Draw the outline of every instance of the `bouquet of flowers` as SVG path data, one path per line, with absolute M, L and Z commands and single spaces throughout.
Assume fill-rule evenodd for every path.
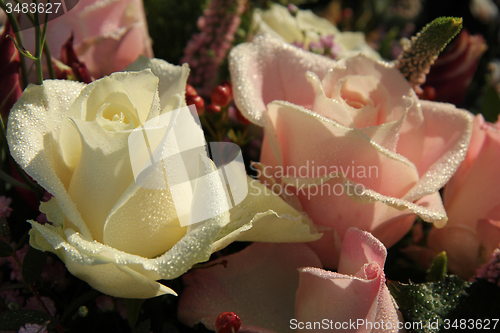
M 0 192 L 0 332 L 296 332 L 444 332 L 467 329 L 500 331 L 500 68 L 499 1 L 342 0 L 197 0 L 193 1 L 129 0 L 0 0 Z

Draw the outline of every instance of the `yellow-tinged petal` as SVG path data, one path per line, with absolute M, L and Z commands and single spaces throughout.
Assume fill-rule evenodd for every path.
M 314 241 L 321 238 L 322 234 L 317 231 L 310 220 L 305 214 L 294 209 L 273 192 L 259 182 L 248 177 L 247 179 L 249 192 L 246 198 L 238 205 L 230 210 L 230 216 L 231 222 L 221 230 L 217 240 L 213 245 L 212 251 L 217 251 L 225 247 L 234 241 L 287 242 L 305 242 Z M 255 215 L 255 211 L 261 212 Z
M 60 152 L 54 147 L 54 143 L 58 141 L 60 128 L 65 118 L 65 113 L 74 101 L 85 85 L 77 82 L 62 80 L 46 80 L 42 86 L 29 85 L 21 97 L 11 110 L 8 121 L 7 136 L 11 154 L 16 161 L 25 171 L 29 175 L 50 193 L 56 197 L 59 205 L 67 218 L 82 234 L 84 238 L 91 239 L 90 233 L 74 203 L 67 193 L 63 180 L 60 175 L 65 166 L 61 162 Z

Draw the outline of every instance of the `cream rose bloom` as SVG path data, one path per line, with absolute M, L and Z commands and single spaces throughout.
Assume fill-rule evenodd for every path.
M 302 44 L 306 50 L 310 42 L 319 42 L 320 37 L 334 36 L 333 42 L 339 47 L 338 54 L 338 58 L 346 58 L 361 53 L 363 53 L 373 59 L 381 59 L 380 55 L 366 43 L 364 34 L 360 32 L 341 32 L 329 21 L 316 15 L 311 10 L 298 10 L 295 16 L 291 14 L 287 7 L 277 4 L 273 4 L 269 10 L 254 9 L 252 25 L 255 35 L 262 35 L 267 34 L 291 44 L 294 43 Z
M 306 218 L 256 182 L 248 179 L 249 194 L 240 204 L 228 211 L 228 201 L 221 179 L 206 155 L 198 154 L 198 171 L 208 176 L 202 191 L 196 186 L 193 192 L 186 192 L 180 207 L 173 199 L 170 188 L 154 189 L 138 186 L 135 181 L 129 145 L 129 135 L 146 122 L 161 116 L 171 117 L 167 129 L 174 131 L 177 144 L 187 146 L 203 136 L 203 132 L 190 113 L 182 118 L 176 111 L 185 106 L 184 90 L 189 71 L 188 65 L 175 66 L 158 59 L 141 58 L 125 72 L 116 73 L 87 85 L 67 80 L 46 80 L 42 86 L 30 85 L 12 109 L 8 120 L 8 140 L 12 156 L 29 175 L 54 196 L 50 201 L 41 204 L 40 210 L 46 213 L 50 223 L 43 225 L 31 220 L 30 243 L 34 248 L 55 253 L 63 260 L 70 272 L 100 291 L 110 295 L 129 298 L 147 298 L 175 292 L 155 280 L 178 278 L 196 263 L 207 261 L 211 254 L 237 239 L 247 241 L 305 241 L 318 239 L 320 235 L 313 230 Z M 191 218 L 206 207 L 213 213 L 212 217 L 198 223 L 180 224 L 180 216 Z M 164 165 L 169 183 L 171 171 L 179 169 L 179 165 Z

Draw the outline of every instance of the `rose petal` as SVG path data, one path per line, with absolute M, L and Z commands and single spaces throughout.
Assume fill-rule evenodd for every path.
M 55 252 L 58 255 L 72 274 L 88 283 L 94 288 L 109 295 L 126 298 L 139 298 L 141 299 L 153 297 L 165 294 L 177 295 L 173 290 L 127 267 L 120 267 L 115 263 L 102 261 L 102 262 L 92 265 L 92 260 L 98 260 L 98 254 L 94 257 L 82 253 L 65 240 L 60 228 L 55 228 L 49 225 L 40 225 L 32 220 L 31 223 L 33 227 L 30 232 L 30 245 L 39 250 Z
M 480 153 L 487 135 L 492 129 L 487 126 L 483 116 L 480 114 L 475 116 L 473 123 L 473 127 L 470 144 L 465 158 L 456 172 L 447 184 L 443 192 L 443 202 L 450 202 L 451 198 L 465 179 L 470 170 L 470 168 Z
M 412 99 L 416 99 L 416 95 L 406 79 L 390 64 L 382 61 L 373 61 L 365 55 L 361 54 L 360 55 L 338 61 L 327 74 L 323 80 L 323 87 L 327 96 L 332 96 L 335 87 L 342 78 L 353 75 L 368 76 L 379 81 L 383 87 L 388 87 L 387 92 L 390 96 L 393 110 L 387 110 L 388 115 L 392 113 L 392 119 L 387 119 L 387 121 L 393 121 L 399 119 L 405 111 L 405 103 L 404 99 L 408 97 Z M 375 97 L 382 103 L 383 96 L 376 94 Z
M 273 4 L 269 10 L 261 10 L 260 8 L 256 8 L 253 13 L 253 21 L 252 23 L 255 27 L 258 35 L 271 34 L 274 38 L 282 40 L 288 43 L 301 42 L 304 38 L 301 27 L 299 25 L 298 20 L 291 15 L 287 7 L 276 4 Z M 318 17 L 318 19 L 325 20 L 323 19 Z M 333 25 L 329 24 L 332 28 Z
M 49 231 L 56 229 L 48 224 L 41 226 L 34 226 L 39 229 L 41 237 L 36 238 L 39 244 L 49 242 L 58 255 L 65 260 L 59 250 L 63 242 L 70 244 L 71 248 L 64 246 L 65 255 L 77 260 L 84 260 L 87 265 L 110 263 L 130 268 L 153 280 L 177 278 L 191 268 L 194 264 L 208 260 L 212 252 L 212 245 L 223 226 L 229 222 L 229 215 L 225 213 L 203 222 L 192 225 L 184 236 L 168 251 L 161 256 L 151 259 L 123 252 L 98 242 L 84 239 L 81 234 L 71 229 L 59 227 L 55 233 L 59 234 L 58 238 L 52 237 L 54 233 L 47 232 L 43 227 L 47 226 Z M 61 208 L 57 205 L 43 205 L 43 209 L 48 218 L 64 216 Z M 44 249 L 51 250 L 47 245 Z M 95 276 L 96 280 L 101 277 Z M 56 221 L 56 225 L 61 224 Z
M 361 52 L 365 53 L 373 59 L 381 59 L 380 55 L 366 43 L 364 34 L 360 32 L 341 32 L 329 21 L 324 18 L 318 16 L 310 10 L 297 10 L 293 17 L 287 7 L 273 3 L 268 10 L 261 10 L 257 7 L 253 13 L 253 24 L 256 35 L 262 35 L 267 34 L 278 40 L 282 40 L 290 44 L 295 43 L 304 44 L 304 48 L 308 48 L 311 42 L 317 42 L 323 37 L 334 37 L 334 41 L 336 49 L 335 54 L 337 58 L 343 58 L 355 56 Z
M 407 200 L 413 201 L 426 195 L 434 193 L 442 187 L 451 177 L 465 157 L 468 145 L 470 141 L 472 129 L 472 119 L 470 113 L 456 108 L 450 104 L 439 103 L 424 101 L 420 101 L 425 121 L 425 136 L 421 145 L 423 159 L 416 165 L 419 171 L 420 179 L 411 191 L 403 197 Z M 404 154 L 410 149 L 405 146 L 405 141 L 402 134 L 397 149 L 398 153 Z M 418 140 L 418 134 L 413 140 Z
M 390 294 L 385 284 L 385 279 L 383 271 L 377 264 L 372 264 L 369 269 L 375 268 L 375 272 L 370 272 L 370 279 L 363 279 L 315 268 L 304 268 L 300 270 L 300 284 L 297 292 L 295 312 L 295 316 L 298 321 L 309 322 L 319 322 L 328 317 L 339 323 L 347 323 L 351 321 L 364 320 L 364 324 L 353 332 L 364 331 L 367 323 L 376 323 L 380 324 L 383 319 L 385 326 L 381 329 L 366 330 L 373 332 L 397 332 L 398 316 Z M 344 332 L 350 331 L 349 326 L 343 328 Z M 388 329 L 388 323 L 392 325 L 392 329 Z M 316 329 L 312 331 L 319 332 L 323 330 Z
M 376 262 L 380 267 L 384 267 L 387 251 L 384 245 L 370 233 L 354 228 L 349 228 L 345 235 L 343 240 L 338 270 L 339 273 L 349 275 L 355 275 L 362 269 L 365 264 Z
M 182 237 L 186 233 L 187 227 L 182 225 L 179 218 L 181 212 L 177 210 L 178 205 L 171 196 L 172 188 L 152 190 L 141 188 L 134 183 L 130 186 L 116 205 L 110 212 L 104 228 L 104 244 L 125 252 L 146 257 L 152 257 L 164 253 L 175 245 Z M 187 205 L 186 209 L 190 219 L 194 222 L 198 214 L 206 214 L 199 217 L 200 222 L 206 220 L 208 216 L 218 215 L 217 212 L 227 212 L 228 208 L 225 191 L 218 173 L 213 171 L 210 160 L 206 157 L 200 160 L 200 164 L 203 174 L 207 174 L 202 185 L 194 187 L 194 193 L 186 193 L 190 198 L 181 203 Z M 150 209 L 155 206 L 163 208 L 154 210 Z M 214 210 L 216 213 L 210 214 L 210 210 Z
M 454 188 L 446 189 L 446 207 L 449 212 L 450 221 L 453 221 L 454 225 L 467 225 L 474 229 L 479 218 L 488 218 L 487 214 L 495 208 L 499 203 L 498 189 L 500 186 L 500 180 L 498 176 L 498 168 L 500 165 L 500 132 L 493 128 L 488 128 L 482 144 L 480 152 L 468 169 L 466 174 L 461 176 L 460 183 Z M 452 189 L 455 193 L 449 193 Z M 474 206 L 474 210 L 469 208 Z M 450 181 L 453 185 L 454 180 Z
M 74 204 L 67 193 L 63 181 L 59 175 L 66 173 L 62 168 L 63 164 L 56 145 L 57 133 L 62 123 L 66 111 L 84 87 L 81 83 L 69 81 L 58 81 L 46 80 L 42 86 L 29 85 L 11 111 L 8 123 L 7 136 L 11 154 L 16 161 L 28 174 L 49 192 L 58 198 L 58 202 L 65 215 L 80 231 L 85 239 L 91 239 L 90 233 Z M 61 94 L 66 98 L 60 98 Z
M 368 188 L 376 188 L 380 193 L 397 197 L 403 196 L 418 180 L 417 172 L 413 165 L 403 157 L 384 148 L 369 140 L 365 135 L 354 129 L 347 128 L 301 107 L 285 102 L 273 102 L 268 105 L 266 135 L 275 153 L 275 157 L 284 169 L 291 167 L 295 174 L 288 175 L 293 177 L 310 178 L 321 176 L 320 171 L 327 174 L 334 173 L 343 173 L 350 179 L 358 181 Z M 262 154 L 261 159 L 262 163 L 269 165 L 267 155 Z M 371 177 L 367 174 L 375 168 L 376 175 Z M 301 167 L 306 169 L 306 175 L 298 173 Z
M 356 184 L 350 181 L 344 181 L 344 185 L 353 189 L 350 191 L 346 191 L 352 199 L 361 203 L 372 203 L 376 201 L 379 201 L 387 205 L 400 210 L 408 209 L 421 217 L 424 221 L 434 223 L 438 228 L 442 228 L 447 223 L 448 219 L 444 210 L 435 210 L 407 201 L 403 199 L 399 199 L 382 195 L 370 189 L 366 189 L 361 192 L 355 190 Z
M 179 319 L 189 327 L 201 322 L 208 328 L 213 330 L 216 318 L 221 312 L 230 311 L 236 313 L 242 320 L 241 331 L 250 332 L 264 332 L 268 331 L 283 332 L 290 332 L 289 320 L 293 317 L 294 311 L 295 293 L 298 286 L 298 276 L 297 268 L 305 266 L 316 266 L 321 265 L 315 254 L 303 243 L 289 244 L 254 243 L 242 251 L 224 258 L 228 262 L 226 268 L 220 265 L 205 269 L 196 270 L 185 275 L 184 280 L 186 287 L 181 296 L 178 309 Z
M 388 247 L 394 245 L 396 241 L 401 239 L 410 229 L 412 227 L 416 217 L 414 213 L 407 209 L 403 214 L 400 214 L 395 217 L 389 219 L 385 222 L 378 225 L 370 232 L 377 238 L 384 241 L 384 244 Z M 439 192 L 438 192 L 415 201 L 415 204 L 430 211 L 439 213 L 443 216 L 446 216 L 446 212 L 443 205 Z
M 477 226 L 477 233 L 478 237 L 481 242 L 481 250 L 480 254 L 482 258 L 483 263 L 487 263 L 490 259 L 492 254 L 495 249 L 500 248 L 500 221 L 496 221 L 485 219 L 479 219 Z
M 436 254 L 446 250 L 448 261 L 448 268 L 455 274 L 466 280 L 473 276 L 479 264 L 478 259 L 480 244 L 475 230 L 465 226 L 452 226 L 441 229 L 433 228 L 429 234 L 427 243 L 431 250 Z
M 63 121 L 60 131 L 58 143 L 60 144 L 65 164 L 73 171 L 81 155 L 81 144 L 78 132 L 74 128 L 74 124 L 68 119 L 79 119 L 89 121 L 95 120 L 100 111 L 102 111 L 101 107 L 107 103 L 122 108 L 125 115 L 130 121 L 136 127 L 144 123 L 150 112 L 158 114 L 158 96 L 156 92 L 156 88 L 158 84 L 158 78 L 153 75 L 150 71 L 146 70 L 138 73 L 131 73 L 129 78 L 128 74 L 120 73 L 115 73 L 96 82 L 90 84 L 85 87 L 75 101 L 65 113 L 67 120 Z M 134 79 L 141 85 L 143 89 L 136 90 L 133 85 Z M 141 93 L 142 91 L 149 99 L 145 100 Z
M 330 96 L 333 99 L 341 102 L 343 106 L 351 115 L 357 128 L 361 128 L 380 125 L 392 120 L 393 109 L 389 92 L 383 84 L 376 78 L 372 76 L 362 75 L 349 75 L 339 79 Z
M 141 56 L 132 64 L 125 69 L 128 71 L 141 71 L 147 68 L 151 70 L 153 74 L 159 78 L 158 90 L 161 104 L 161 110 L 164 110 L 166 106 L 171 103 L 170 99 L 177 94 L 184 96 L 187 79 L 190 71 L 188 64 L 184 64 L 181 66 L 177 66 L 170 64 L 163 60 L 159 59 L 151 59 Z
M 353 57 L 361 53 L 372 59 L 382 60 L 381 55 L 366 43 L 366 39 L 364 33 L 360 32 L 344 31 L 342 33 L 335 35 L 335 39 L 341 47 L 341 51 L 339 53 L 338 58 L 348 58 Z
M 311 72 L 307 72 L 307 76 L 308 80 L 313 86 L 316 95 L 311 110 L 344 126 L 349 127 L 355 127 L 354 122 L 350 114 L 342 104 L 338 101 L 327 97 L 322 86 L 321 81 L 315 73 Z
M 86 63 L 92 75 L 97 78 L 122 70 L 129 64 L 136 60 L 140 54 L 150 57 L 154 55 L 151 46 L 151 40 L 147 31 L 147 26 L 143 3 L 139 0 L 113 1 L 80 0 L 72 2 L 74 7 L 55 19 L 49 21 L 47 32 L 47 41 L 52 54 L 56 54 L 72 32 L 74 33 L 75 47 L 80 60 Z M 24 44 L 33 55 L 35 47 L 35 29 L 25 29 L 23 33 Z M 61 6 L 59 13 L 63 10 Z
M 78 120 L 73 121 L 81 138 L 82 148 L 80 157 L 72 176 L 68 189 L 68 193 L 72 199 L 95 240 L 102 242 L 104 224 L 110 211 L 134 178 L 132 172 L 128 150 L 128 140 L 129 132 L 110 132 L 105 130 L 96 122 L 89 122 Z
M 266 104 L 276 100 L 286 100 L 295 104 L 313 106 L 314 93 L 306 78 L 306 71 L 315 72 L 321 80 L 328 70 L 334 66 L 335 62 L 325 57 L 302 50 L 268 36 L 256 38 L 253 43 L 243 43 L 232 49 L 229 58 L 229 64 L 231 73 L 235 103 L 244 116 L 256 124 L 263 126 L 262 114 L 266 109 Z
M 218 240 L 213 245 L 213 252 L 220 250 L 235 240 L 244 241 L 277 242 L 305 242 L 317 240 L 322 236 L 317 232 L 312 223 L 303 213 L 297 211 L 282 200 L 279 196 L 275 194 L 259 182 L 248 178 L 248 186 L 249 192 L 246 198 L 239 204 L 230 210 L 231 222 L 223 228 L 218 236 Z M 257 209 L 260 213 L 257 214 L 251 213 Z

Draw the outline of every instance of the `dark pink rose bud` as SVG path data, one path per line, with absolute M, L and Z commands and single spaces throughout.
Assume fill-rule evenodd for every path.
M 464 29 L 458 36 L 455 42 L 449 49 L 442 53 L 431 68 L 424 87 L 433 87 L 435 90 L 435 101 L 452 103 L 458 106 L 463 102 L 469 85 L 477 68 L 480 58 L 487 48 L 484 38 L 480 35 L 471 35 Z

